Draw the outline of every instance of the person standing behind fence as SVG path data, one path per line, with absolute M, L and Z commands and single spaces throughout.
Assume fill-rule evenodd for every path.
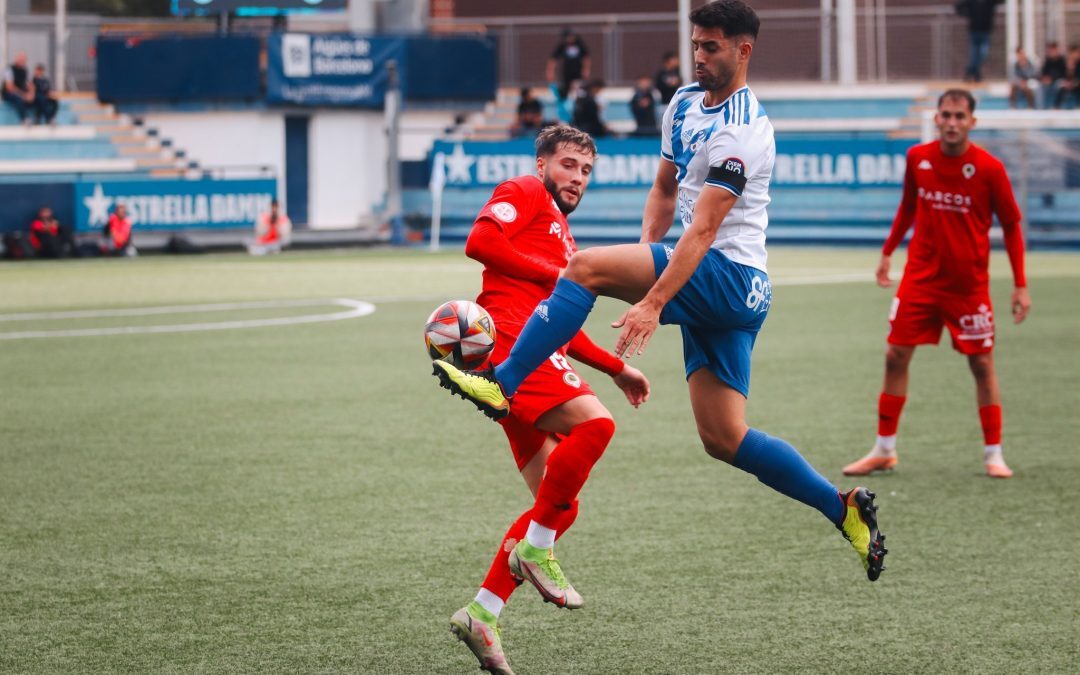
M 102 253 L 106 255 L 135 257 L 138 252 L 132 242 L 132 220 L 127 214 L 125 204 L 117 203 L 103 230 L 103 238 Z
M 588 49 L 581 37 L 569 28 L 565 28 L 562 33 L 560 42 L 557 44 L 547 62 L 546 75 L 548 82 L 556 82 L 555 72 L 556 66 L 561 64 L 561 69 L 558 81 L 559 85 L 559 96 L 562 100 L 567 98 L 571 89 L 571 84 L 576 80 L 586 80 L 590 77 L 591 69 L 591 60 Z
M 667 51 L 662 58 L 662 68 L 655 74 L 654 85 L 660 96 L 660 102 L 666 106 L 674 96 L 676 92 L 683 84 L 680 68 L 678 54 L 672 51 Z
M 51 82 L 47 76 L 44 64 L 37 64 L 34 69 L 32 81 L 34 95 L 32 104 L 35 123 L 44 124 L 52 124 L 59 109 L 59 103 L 52 91 Z
M 644 75 L 637 78 L 634 92 L 629 104 L 636 123 L 635 136 L 655 136 L 659 134 L 656 111 L 656 93 L 653 87 L 653 83 L 648 76 Z
M 1 98 L 13 106 L 21 123 L 29 125 L 31 121 L 28 114 L 34 100 L 33 86 L 27 69 L 27 55 L 23 52 L 19 52 L 10 67 L 10 75 L 3 83 Z
M 589 82 L 584 92 L 574 101 L 574 108 L 572 126 L 589 134 L 594 138 L 601 138 L 609 135 L 610 131 L 602 118 L 601 105 L 598 98 L 600 92 L 604 86 L 604 82 L 600 80 L 594 80 Z
M 1038 71 L 1036 67 L 1027 56 L 1025 50 L 1020 46 L 1016 50 L 1016 56 L 1010 80 L 1009 104 L 1011 108 L 1019 107 L 1018 99 L 1023 95 L 1029 109 L 1035 109 L 1037 92 L 1041 89 L 1038 77 Z
M 994 23 L 994 17 L 997 6 L 1004 0 L 959 0 L 955 6 L 957 13 L 967 18 L 970 50 L 969 62 L 964 74 L 964 81 L 981 82 L 983 78 L 982 73 L 982 66 L 986 59 L 989 52 L 990 39 Z

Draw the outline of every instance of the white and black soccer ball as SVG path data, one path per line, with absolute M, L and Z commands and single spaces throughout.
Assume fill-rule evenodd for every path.
M 446 361 L 461 369 L 475 369 L 483 364 L 494 347 L 496 335 L 494 322 L 486 310 L 476 303 L 466 300 L 455 300 L 444 303 L 434 310 L 427 321 L 424 334 L 426 348 L 431 358 Z

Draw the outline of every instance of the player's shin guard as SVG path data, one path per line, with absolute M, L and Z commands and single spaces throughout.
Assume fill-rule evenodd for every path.
M 551 296 L 538 305 L 522 330 L 507 359 L 496 367 L 495 376 L 505 394 L 511 397 L 525 378 L 577 333 L 584 324 L 595 303 L 596 296 L 582 285 L 562 277 L 557 283 Z
M 996 404 L 979 407 L 979 413 L 980 421 L 984 436 L 984 441 L 987 446 L 1000 445 L 1002 432 L 1002 410 L 1001 406 Z
M 879 397 L 878 408 L 878 436 L 894 436 L 897 432 L 900 416 L 906 400 L 906 396 L 897 396 L 882 392 Z
M 497 596 L 505 603 L 520 583 L 511 573 L 508 564 L 508 554 L 524 536 L 533 513 L 531 509 L 524 512 L 511 526 L 502 540 L 482 585 L 486 589 Z M 571 526 L 576 519 L 579 511 L 579 503 L 575 498 L 569 510 L 560 511 L 559 520 L 555 528 L 557 541 Z
M 835 524 L 840 522 L 844 513 L 844 506 L 837 488 L 817 472 L 798 452 L 794 447 L 781 439 L 773 437 L 755 429 L 749 429 L 737 451 L 732 465 L 756 476 L 759 481 L 783 494 L 818 510 Z
M 615 423 L 609 418 L 598 418 L 575 426 L 553 451 L 547 462 L 545 474 L 539 488 L 535 505 L 532 511 L 532 520 L 545 527 L 558 530 L 560 523 L 564 523 L 568 512 L 574 507 L 578 494 L 582 488 L 592 468 L 602 455 L 615 432 Z

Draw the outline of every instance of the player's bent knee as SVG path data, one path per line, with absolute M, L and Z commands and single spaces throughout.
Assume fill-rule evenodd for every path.
M 597 254 L 589 249 L 576 251 L 569 261 L 563 276 L 595 292 L 600 280 L 597 263 Z
M 895 345 L 889 345 L 886 351 L 886 369 L 892 372 L 903 372 L 907 369 L 913 354 L 913 350 L 909 348 L 899 347 Z
M 728 463 L 732 463 L 737 453 L 745 431 L 740 435 L 733 430 L 729 433 L 704 433 L 699 429 L 704 450 L 711 457 Z

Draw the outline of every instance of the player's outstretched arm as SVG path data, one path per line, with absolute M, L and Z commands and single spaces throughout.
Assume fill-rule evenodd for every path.
M 653 243 L 660 242 L 671 228 L 674 218 L 678 187 L 677 180 L 677 167 L 673 162 L 662 158 L 659 164 L 658 171 L 648 195 L 643 214 L 641 243 Z
M 636 408 L 648 399 L 650 388 L 649 382 L 642 372 L 629 365 L 598 345 L 583 331 L 579 331 L 567 345 L 567 353 L 570 357 L 611 376 L 614 382 L 624 393 L 629 403 Z
M 662 309 L 678 292 L 691 277 L 715 239 L 716 233 L 724 219 L 739 197 L 725 188 L 706 185 L 696 205 L 691 226 L 680 238 L 670 258 L 668 265 L 643 299 L 629 308 L 612 326 L 621 329 L 615 348 L 616 355 L 628 357 L 643 353 L 651 336 L 659 326 L 659 316 Z

